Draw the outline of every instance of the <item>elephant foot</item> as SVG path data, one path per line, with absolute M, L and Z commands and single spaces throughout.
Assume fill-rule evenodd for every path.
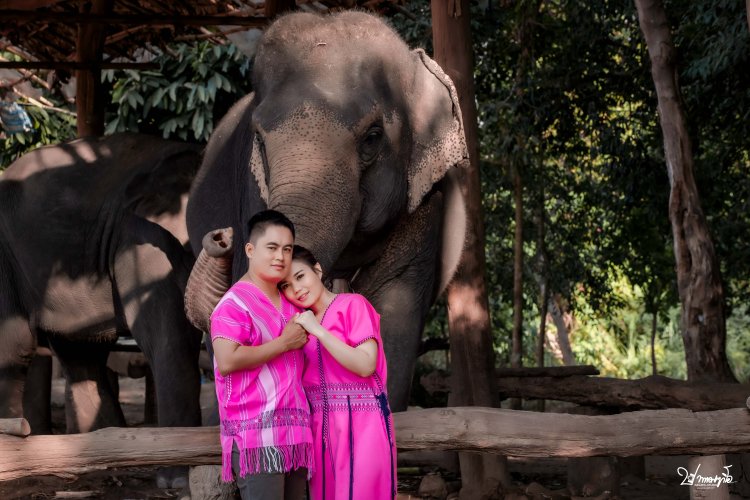
M 184 489 L 188 487 L 189 483 L 189 468 L 186 466 L 177 466 L 175 467 L 167 467 L 159 469 L 157 473 L 157 487 L 163 489 Z

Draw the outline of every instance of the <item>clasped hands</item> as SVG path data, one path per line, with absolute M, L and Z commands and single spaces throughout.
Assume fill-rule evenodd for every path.
M 280 338 L 282 338 L 288 350 L 298 349 L 303 347 L 307 342 L 309 334 L 313 334 L 317 333 L 317 329 L 320 325 L 313 312 L 308 310 L 301 313 L 294 314 L 293 321 L 288 322 L 281 334 Z

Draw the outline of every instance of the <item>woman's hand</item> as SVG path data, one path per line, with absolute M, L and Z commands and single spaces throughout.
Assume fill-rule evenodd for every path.
M 301 326 L 309 333 L 319 338 L 321 333 L 320 324 L 312 311 L 308 310 L 295 316 L 294 321 L 297 324 Z

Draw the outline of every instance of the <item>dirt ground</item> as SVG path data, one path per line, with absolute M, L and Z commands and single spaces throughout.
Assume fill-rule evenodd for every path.
M 0 483 L 0 500 L 67 498 L 96 498 L 120 500 L 181 499 L 190 500 L 188 488 L 182 490 L 157 488 L 154 468 L 140 467 L 136 468 L 105 470 L 81 475 L 74 479 L 67 479 L 50 476 L 28 478 Z M 676 472 L 678 467 L 687 465 L 687 457 L 645 457 L 646 480 L 628 476 L 621 480 L 619 495 L 611 498 L 656 500 L 677 500 L 690 498 L 688 486 L 679 486 L 680 478 Z M 510 457 L 508 462 L 511 475 L 520 492 L 527 491 L 526 495 L 513 498 L 572 498 L 565 493 L 568 463 L 566 459 L 525 459 Z M 436 462 L 419 464 L 410 459 L 399 470 L 399 499 L 421 498 L 417 494 L 421 480 L 427 473 L 439 474 L 444 481 L 450 498 L 455 496 L 461 482 L 454 467 L 443 464 L 442 468 Z M 143 407 L 144 379 L 121 378 L 120 398 L 127 421 L 132 426 L 143 425 Z M 53 382 L 53 420 L 57 433 L 64 430 L 64 415 L 63 402 L 64 384 L 61 378 Z M 206 414 L 213 394 L 213 385 L 206 383 L 202 392 L 202 405 Z M 549 492 L 558 492 L 561 496 L 551 497 Z

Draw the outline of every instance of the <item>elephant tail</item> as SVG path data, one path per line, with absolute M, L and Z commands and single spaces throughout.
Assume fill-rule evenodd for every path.
M 210 316 L 217 303 L 229 288 L 232 282 L 233 232 L 232 227 L 209 232 L 202 238 L 203 250 L 201 251 L 190 275 L 185 292 L 185 311 L 190 322 L 197 328 L 205 332 L 210 332 Z

